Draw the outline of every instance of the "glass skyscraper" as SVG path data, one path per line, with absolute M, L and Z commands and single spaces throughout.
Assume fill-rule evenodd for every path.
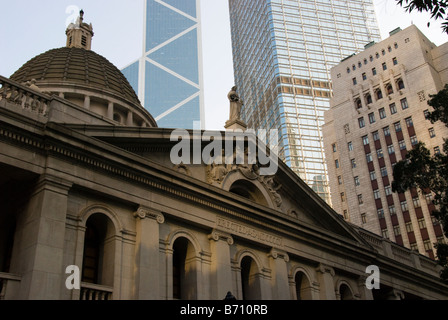
M 144 0 L 144 16 L 143 53 L 142 57 L 122 70 L 124 74 L 137 93 L 142 104 L 154 117 L 159 127 L 194 129 L 204 128 L 203 88 L 200 7 L 200 0 Z
M 244 102 L 242 117 L 250 129 L 279 129 L 279 157 L 325 200 L 330 203 L 327 173 L 321 127 L 324 123 L 324 111 L 329 109 L 332 92 L 330 77 L 330 69 L 346 57 L 362 50 L 366 44 L 380 40 L 380 33 L 377 24 L 372 0 L 267 0 L 263 1 L 229 0 L 235 81 L 240 96 Z

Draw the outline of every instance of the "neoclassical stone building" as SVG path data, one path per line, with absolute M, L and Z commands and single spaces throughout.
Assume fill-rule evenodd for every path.
M 434 261 L 347 223 L 285 165 L 279 162 L 275 175 L 263 176 L 258 165 L 246 162 L 215 166 L 200 162 L 173 164 L 172 151 L 179 142 L 172 129 L 158 128 L 153 118 L 141 105 L 127 80 L 109 61 L 90 50 L 93 27 L 83 22 L 81 18 L 67 29 L 67 46 L 46 52 L 30 60 L 9 78 L 0 77 L 0 282 L 0 299 L 223 299 L 229 290 L 239 299 L 311 299 L 315 300 L 350 299 L 447 299 L 448 287 L 440 282 L 437 265 Z M 208 146 L 204 132 L 186 131 L 182 138 L 195 150 L 204 151 Z M 380 289 L 369 289 L 371 278 L 366 268 L 373 265 L 378 267 Z M 80 268 L 80 289 L 67 286 L 67 281 L 73 274 L 65 271 Z M 225 137 L 224 132 L 214 132 L 215 137 Z M 246 134 L 246 145 L 255 138 Z

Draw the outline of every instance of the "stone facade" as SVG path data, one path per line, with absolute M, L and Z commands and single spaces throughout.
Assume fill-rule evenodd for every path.
M 364 51 L 345 59 L 332 70 L 334 96 L 331 101 L 331 109 L 325 114 L 324 137 L 327 165 L 329 169 L 333 208 L 348 221 L 354 224 L 428 256 L 434 259 L 433 242 L 445 241 L 440 224 L 432 220 L 430 213 L 433 207 L 430 195 L 425 196 L 413 190 L 404 194 L 391 193 L 391 184 L 393 180 L 393 165 L 404 158 L 408 150 L 418 141 L 424 142 L 431 152 L 442 152 L 443 138 L 448 136 L 448 129 L 440 122 L 432 124 L 425 117 L 425 112 L 433 109 L 427 104 L 431 94 L 436 94 L 448 81 L 448 43 L 437 47 L 413 25 L 403 30 L 397 29 L 392 32 L 390 37 L 378 43 L 367 45 Z
M 0 76 L 0 231 L 0 299 L 127 300 L 135 299 L 168 300 L 175 299 L 222 300 L 230 290 L 238 299 L 310 299 L 314 300 L 357 299 L 446 299 L 448 287 L 439 280 L 439 269 L 434 261 L 347 223 L 283 163 L 279 161 L 277 173 L 263 177 L 255 166 L 246 161 L 222 167 L 215 167 L 202 161 L 173 163 L 171 153 L 179 142 L 171 129 L 120 123 L 86 107 L 83 101 L 64 99 L 58 90 L 73 90 L 59 86 L 55 92 L 42 93 L 38 89 L 46 84 L 36 81 L 36 88 Z M 194 150 L 205 151 L 210 141 L 202 135 L 221 137 L 223 145 L 227 139 L 224 132 L 183 131 L 183 136 Z M 370 273 L 365 269 L 372 265 L 378 267 L 380 289 L 369 289 Z M 75 278 L 77 268 L 81 276 L 79 289 Z M 246 145 L 254 137 L 243 133 Z

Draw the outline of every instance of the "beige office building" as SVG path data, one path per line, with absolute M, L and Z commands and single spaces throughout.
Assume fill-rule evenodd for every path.
M 331 71 L 334 93 L 331 102 L 331 108 L 325 115 L 325 124 L 323 128 L 326 157 L 329 173 L 333 208 L 348 221 L 406 247 L 416 250 L 432 258 L 436 257 L 433 243 L 445 240 L 440 224 L 433 220 L 430 213 L 432 209 L 431 195 L 422 194 L 414 190 L 402 194 L 392 193 L 393 165 L 404 158 L 408 150 L 419 141 L 423 141 L 432 153 L 442 152 L 443 138 L 448 136 L 448 129 L 440 122 L 432 124 L 426 117 L 426 112 L 433 110 L 427 103 L 431 95 L 441 90 L 448 81 L 448 42 L 438 47 L 413 25 L 403 30 L 398 28 L 390 32 L 390 37 L 378 43 L 368 43 L 364 51 L 345 59 Z

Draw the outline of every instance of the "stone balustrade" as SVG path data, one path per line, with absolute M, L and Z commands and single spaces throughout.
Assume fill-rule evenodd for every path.
M 0 75 L 0 101 L 5 100 L 22 108 L 31 112 L 39 114 L 45 117 L 47 116 L 50 97 L 38 91 L 40 90 L 37 86 L 30 82 L 25 85 L 20 84 L 14 81 L 8 79 Z
M 107 286 L 89 283 L 83 282 L 81 284 L 80 300 L 112 300 L 112 298 L 113 288 Z

